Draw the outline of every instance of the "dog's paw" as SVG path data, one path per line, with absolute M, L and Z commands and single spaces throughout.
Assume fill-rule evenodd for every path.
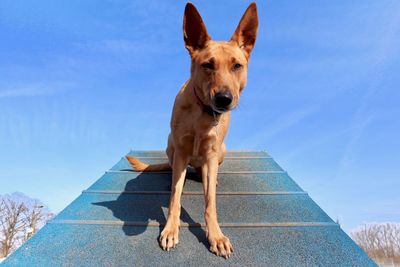
M 175 248 L 179 241 L 179 226 L 172 227 L 168 227 L 166 226 L 161 233 L 159 238 L 159 242 L 162 249 L 168 251 L 173 248 Z
M 229 258 L 233 251 L 233 247 L 228 237 L 225 236 L 221 234 L 222 235 L 212 238 L 214 237 L 210 237 L 208 238 L 210 245 L 210 251 L 214 253 L 218 256 L 224 257 L 225 259 Z

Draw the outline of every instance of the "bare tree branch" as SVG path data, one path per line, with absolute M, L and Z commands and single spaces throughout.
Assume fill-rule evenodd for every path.
M 19 200 L 15 200 L 8 196 L 0 196 L 0 257 L 5 257 L 11 253 L 30 237 L 37 232 L 39 228 L 43 226 L 53 215 L 49 212 L 42 209 L 43 205 L 36 201 L 34 204 Z

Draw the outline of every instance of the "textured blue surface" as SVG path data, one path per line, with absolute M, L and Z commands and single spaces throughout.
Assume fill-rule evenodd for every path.
M 49 224 L 4 263 L 5 266 L 217 266 L 358 266 L 366 267 L 375 265 L 352 241 L 339 227 L 281 227 L 255 228 L 225 228 L 224 232 L 229 236 L 235 247 L 235 251 L 228 260 L 215 256 L 208 251 L 204 231 L 200 228 L 181 228 L 180 243 L 176 249 L 169 253 L 161 250 L 158 245 L 157 238 L 160 231 L 158 227 L 141 228 L 137 227 L 126 227 L 126 232 L 121 230 L 121 226 L 87 225 L 71 225 Z
M 201 184 L 193 172 L 188 174 L 182 198 L 182 224 L 179 246 L 171 252 L 165 252 L 159 248 L 157 239 L 164 222 L 168 204 L 171 173 L 136 173 L 128 171 L 119 171 L 131 168 L 124 159 L 117 163 L 111 172 L 107 172 L 33 237 L 5 261 L 2 266 L 208 266 L 220 265 L 225 266 L 376 266 L 374 262 L 353 242 L 279 166 L 266 152 L 230 152 L 220 171 L 217 201 L 218 217 L 225 234 L 230 237 L 235 249 L 230 259 L 226 260 L 209 252 L 204 229 L 203 218 L 204 204 Z M 129 153 L 140 157 L 147 162 L 165 162 L 165 153 L 158 151 L 137 151 Z
M 224 161 L 219 168 L 219 172 L 239 172 L 260 171 L 284 171 L 272 158 L 251 158 L 235 159 L 229 158 Z M 132 168 L 128 161 L 124 158 L 121 158 L 119 162 L 110 169 L 113 170 L 132 170 Z M 162 163 L 169 162 L 165 159 L 154 159 L 150 158 L 148 159 L 143 159 L 144 162 L 156 164 L 157 163 Z
M 241 223 L 284 222 L 333 222 L 307 195 L 296 195 L 221 195 L 217 196 L 217 206 L 219 222 L 224 223 L 232 223 L 237 222 Z M 69 208 L 60 213 L 56 218 L 64 220 L 111 220 L 134 221 L 148 221 L 149 219 L 161 222 L 165 222 L 165 216 L 164 212 L 168 206 L 169 195 L 151 194 L 152 195 L 132 194 L 117 194 L 85 193 L 72 203 Z M 203 222 L 204 204 L 203 195 L 182 195 L 182 208 L 185 212 L 182 213 L 182 221 L 188 221 Z
M 217 189 L 218 192 L 234 191 L 242 192 L 273 191 L 302 191 L 302 189 L 289 177 L 287 173 L 259 173 L 255 174 L 221 174 L 218 176 L 218 180 L 221 185 Z M 127 172 L 121 173 L 107 172 L 88 189 L 94 190 L 101 190 L 107 188 L 107 190 L 134 191 L 149 191 L 170 190 L 171 180 L 171 174 L 159 173 L 143 173 Z M 202 192 L 202 185 L 199 178 L 197 176 L 189 174 L 185 184 L 184 191 L 193 191 Z

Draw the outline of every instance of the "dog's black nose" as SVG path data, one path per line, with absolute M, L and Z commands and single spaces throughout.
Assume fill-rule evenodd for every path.
M 220 92 L 216 93 L 214 97 L 214 101 L 216 108 L 221 109 L 227 108 L 231 103 L 232 101 L 233 96 L 232 95 L 229 91 L 225 92 Z

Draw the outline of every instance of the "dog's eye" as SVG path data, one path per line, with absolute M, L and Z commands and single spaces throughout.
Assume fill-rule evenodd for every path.
M 237 63 L 235 65 L 234 63 L 233 70 L 238 70 L 242 68 L 243 66 L 241 64 Z
M 214 70 L 214 65 L 212 63 L 208 62 L 206 63 L 201 64 L 202 68 L 209 70 Z

